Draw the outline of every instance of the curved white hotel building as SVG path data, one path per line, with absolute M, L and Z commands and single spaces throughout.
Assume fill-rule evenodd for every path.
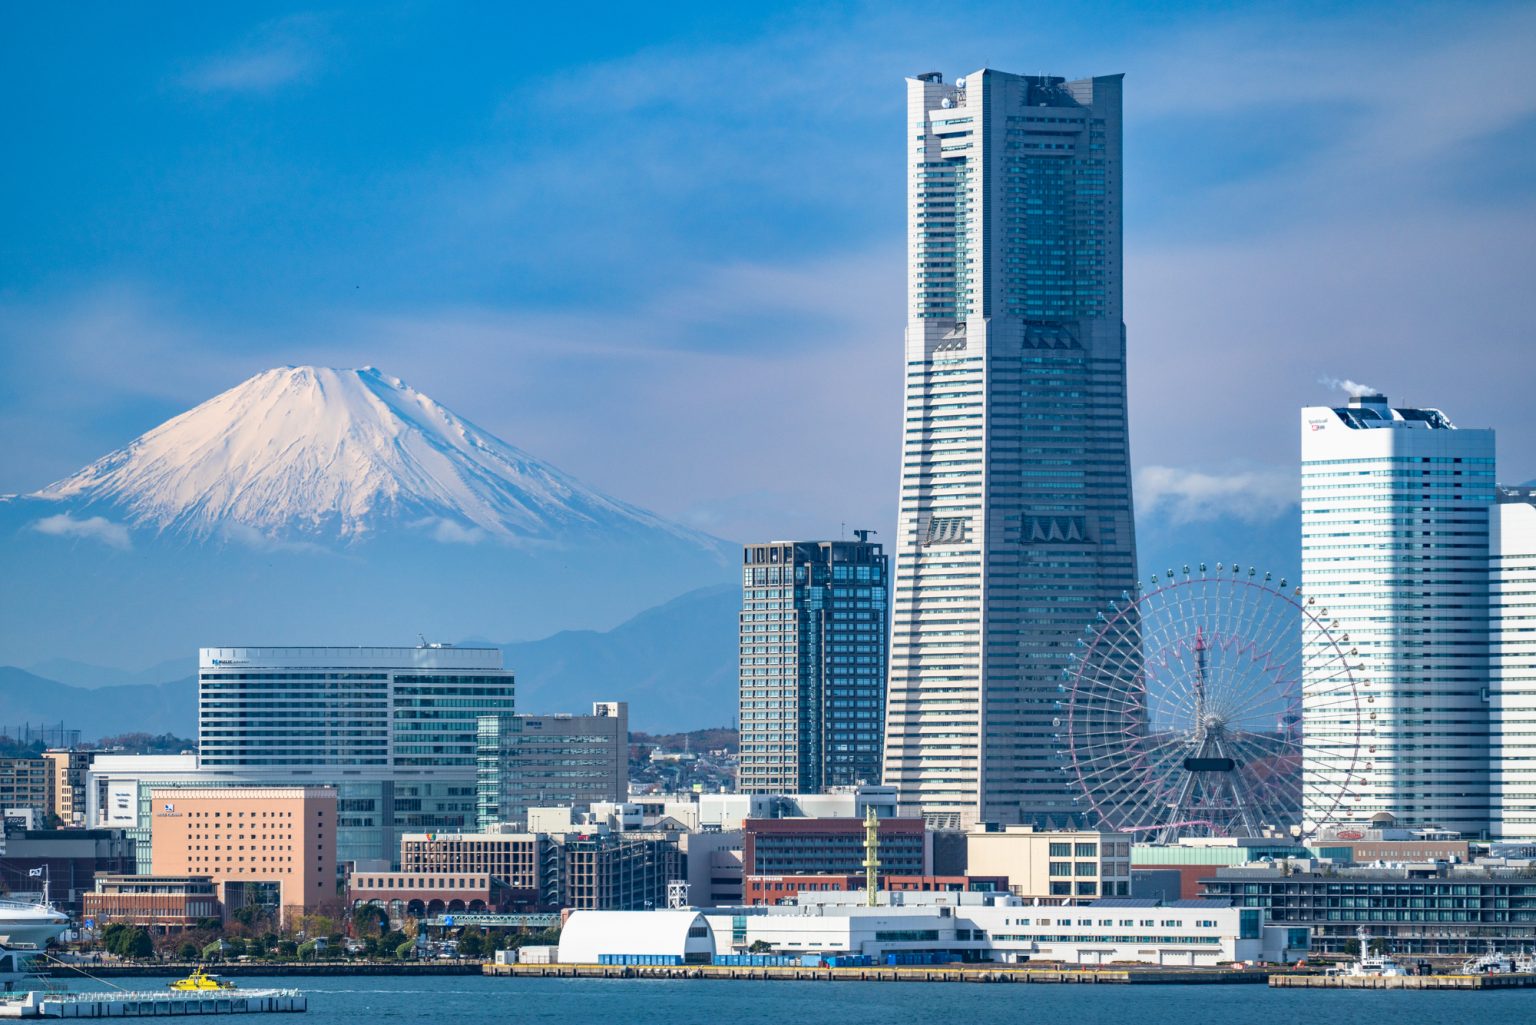
M 1388 811 L 1405 827 L 1435 826 L 1478 836 L 1489 828 L 1489 515 L 1494 496 L 1495 438 L 1492 429 L 1460 429 L 1437 408 L 1394 408 L 1383 395 L 1364 395 L 1341 407 L 1308 407 L 1301 410 L 1302 587 L 1313 611 L 1327 610 L 1327 626 L 1357 653 L 1359 759 L 1352 775 L 1321 769 L 1313 758 L 1304 760 L 1305 817 L 1316 821 L 1338 787 L 1346 790 L 1342 815 L 1355 822 Z M 1318 674 L 1335 670 L 1318 658 L 1314 639 L 1304 632 L 1304 726 L 1311 690 L 1322 689 Z M 1307 746 L 1330 741 L 1308 732 Z M 1338 724 L 1336 708 L 1323 718 Z

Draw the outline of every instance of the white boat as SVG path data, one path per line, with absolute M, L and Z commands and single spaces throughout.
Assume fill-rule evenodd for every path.
M 42 949 L 50 940 L 61 934 L 69 925 L 69 918 L 48 904 L 0 897 L 0 945 L 10 946 L 21 945 L 32 945 Z
M 1413 975 L 1410 968 L 1397 961 L 1389 954 L 1369 955 L 1370 937 L 1367 929 L 1360 927 L 1357 933 L 1361 956 L 1351 963 L 1335 966 L 1326 970 L 1326 975 L 1357 977 L 1388 977 Z
M 1517 956 L 1513 954 L 1502 954 L 1496 951 L 1494 944 L 1490 941 L 1486 952 L 1478 957 L 1465 961 L 1459 970 L 1461 974 L 1475 975 L 1494 974 L 1528 974 L 1536 972 L 1536 958 L 1528 954 Z

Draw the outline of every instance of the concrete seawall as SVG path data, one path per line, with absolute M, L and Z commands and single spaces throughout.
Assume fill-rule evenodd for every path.
M 552 964 L 504 965 L 486 964 L 486 975 L 525 977 L 631 979 L 728 979 L 732 980 L 938 982 L 1050 984 L 1263 984 L 1269 976 L 1267 972 L 1252 970 L 1124 968 L 1120 969 L 1046 969 L 991 965 L 831 968 L 719 966 L 710 965 L 642 966 Z
M 1402 990 L 1484 990 L 1518 988 L 1536 988 L 1536 974 L 1520 974 L 1395 976 L 1341 976 L 1274 974 L 1269 977 L 1269 986 L 1277 988 L 1300 988 Z
M 415 975 L 480 975 L 484 964 L 479 961 L 366 962 L 336 961 L 332 962 L 285 962 L 203 963 L 211 971 L 223 977 L 332 976 L 352 975 L 408 976 Z M 81 964 L 79 968 L 54 962 L 42 974 L 64 979 L 87 974 L 98 978 L 177 977 L 185 975 L 199 963 L 123 964 Z M 40 960 L 38 968 L 45 967 Z

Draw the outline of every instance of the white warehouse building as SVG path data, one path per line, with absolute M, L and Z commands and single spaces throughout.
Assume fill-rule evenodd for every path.
M 1019 964 L 1033 961 L 1093 965 L 1121 962 L 1190 967 L 1238 961 L 1289 961 L 1306 955 L 1310 939 L 1309 929 L 1266 925 L 1263 909 L 1230 907 L 1209 901 L 1161 902 L 1126 898 L 1076 906 L 1037 905 L 1003 893 L 881 892 L 878 906 L 866 907 L 862 891 L 802 893 L 799 905 L 642 912 L 573 912 L 562 936 L 559 959 L 564 963 L 597 963 L 606 955 L 674 956 L 686 963 L 707 963 L 712 955 L 738 954 L 765 943 L 776 955 L 867 955 L 877 959 L 904 952 L 942 954 L 955 961 Z

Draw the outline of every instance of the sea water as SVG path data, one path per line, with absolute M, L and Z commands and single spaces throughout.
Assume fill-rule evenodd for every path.
M 1379 1022 L 1395 1025 L 1461 1025 L 1473 1021 L 1520 1023 L 1536 1020 L 1536 990 L 1479 991 L 1272 990 L 1262 985 L 989 984 L 969 983 L 593 979 L 460 976 L 430 977 L 287 977 L 236 979 L 240 988 L 297 987 L 309 995 L 307 1015 L 267 1016 L 272 1025 L 362 1025 L 383 1022 L 436 1022 L 471 1025 L 508 1023 L 550 1025 L 692 1025 L 699 1023 L 734 1025 L 882 1025 L 935 1022 L 956 1025 L 1354 1025 Z M 112 980 L 139 990 L 161 988 L 171 979 Z M 80 982 L 72 990 L 105 988 L 100 983 Z

